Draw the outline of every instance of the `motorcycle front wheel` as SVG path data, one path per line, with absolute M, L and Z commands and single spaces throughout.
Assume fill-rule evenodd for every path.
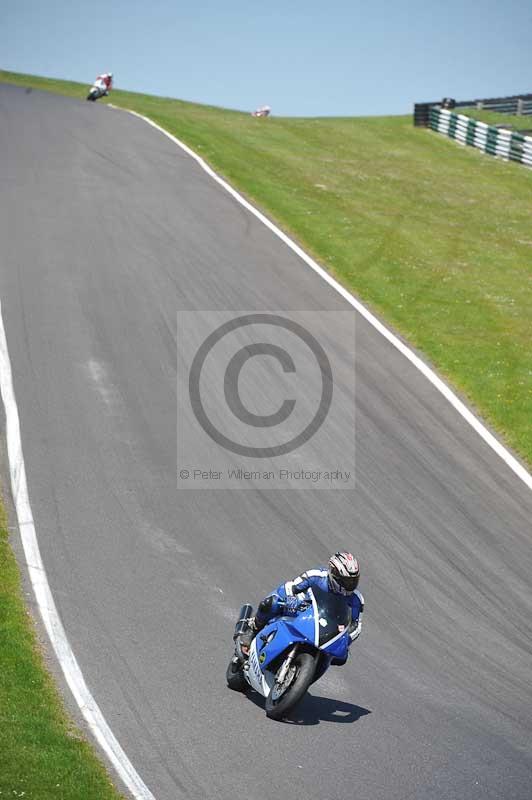
M 294 658 L 282 685 L 274 684 L 270 693 L 266 699 L 266 714 L 270 719 L 280 720 L 288 714 L 302 698 L 312 682 L 316 667 L 316 657 L 309 652 L 300 652 Z

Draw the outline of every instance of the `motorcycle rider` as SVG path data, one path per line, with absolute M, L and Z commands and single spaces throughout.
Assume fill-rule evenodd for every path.
M 349 551 L 337 551 L 329 560 L 327 568 L 323 567 L 308 570 L 293 580 L 280 585 L 277 589 L 260 602 L 255 617 L 248 620 L 248 631 L 242 635 L 240 640 L 242 651 L 246 653 L 257 633 L 276 616 L 295 616 L 304 600 L 308 589 L 316 586 L 321 589 L 344 597 L 347 605 L 352 609 L 352 619 L 350 637 L 353 642 L 361 633 L 361 618 L 364 608 L 364 598 L 357 588 L 360 577 L 360 569 L 358 561 Z
M 250 114 L 255 117 L 268 117 L 272 109 L 267 105 L 258 108 Z
M 99 81 L 103 83 L 105 87 L 104 95 L 108 95 L 109 92 L 112 88 L 113 77 L 113 73 L 104 73 L 96 77 L 95 85 L 98 85 Z

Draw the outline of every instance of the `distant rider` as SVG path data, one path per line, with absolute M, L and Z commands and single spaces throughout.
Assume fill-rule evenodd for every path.
M 250 114 L 255 117 L 267 117 L 269 116 L 271 112 L 271 108 L 269 106 L 265 105 L 258 108 Z
M 105 87 L 105 95 L 107 95 L 112 88 L 113 78 L 113 73 L 103 73 L 96 78 L 95 85 L 98 85 L 100 81 Z
M 292 616 L 296 615 L 308 589 L 315 586 L 321 589 L 344 597 L 347 605 L 351 608 L 352 618 L 350 637 L 353 642 L 361 633 L 361 618 L 364 607 L 364 598 L 357 588 L 360 577 L 360 570 L 358 560 L 349 552 L 341 551 L 331 556 L 327 568 L 317 568 L 308 570 L 293 580 L 280 585 L 275 591 L 260 602 L 255 617 L 248 620 L 249 630 L 241 639 L 241 646 L 244 651 L 248 650 L 256 634 L 276 616 Z

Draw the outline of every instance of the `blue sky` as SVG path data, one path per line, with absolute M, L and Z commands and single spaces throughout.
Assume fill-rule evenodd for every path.
M 447 94 L 461 100 L 532 91 L 532 0 L 443 0 L 437 3 L 432 0 L 324 2 L 291 0 L 256 3 L 235 0 L 224 3 L 201 0 L 185 4 L 175 0 L 152 0 L 152 4 L 121 0 L 85 3 L 62 0 L 3 0 L 0 4 L 0 68 L 91 83 L 98 71 L 114 71 L 118 87 L 246 110 L 267 102 L 278 115 L 344 115 L 408 113 L 414 101 L 435 100 Z

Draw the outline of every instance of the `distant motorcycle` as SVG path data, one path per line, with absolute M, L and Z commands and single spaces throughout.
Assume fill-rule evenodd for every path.
M 266 698 L 265 709 L 268 717 L 279 720 L 286 716 L 304 696 L 309 686 L 320 678 L 331 665 L 343 665 L 347 659 L 353 628 L 350 609 L 342 597 L 313 586 L 307 593 L 307 599 L 300 604 L 296 616 L 281 616 L 274 619 L 259 632 L 253 640 L 248 653 L 242 651 L 241 638 L 248 629 L 248 621 L 254 611 L 250 605 L 243 606 L 234 632 L 235 652 L 226 672 L 226 678 L 229 688 L 243 692 L 250 687 Z
M 90 89 L 86 99 L 93 102 L 102 97 L 107 95 L 108 93 L 107 87 L 105 83 L 102 79 L 97 79 L 94 83 Z
M 271 112 L 271 108 L 268 106 L 264 106 L 257 108 L 255 111 L 251 112 L 251 116 L 256 117 L 267 117 L 269 116 Z

